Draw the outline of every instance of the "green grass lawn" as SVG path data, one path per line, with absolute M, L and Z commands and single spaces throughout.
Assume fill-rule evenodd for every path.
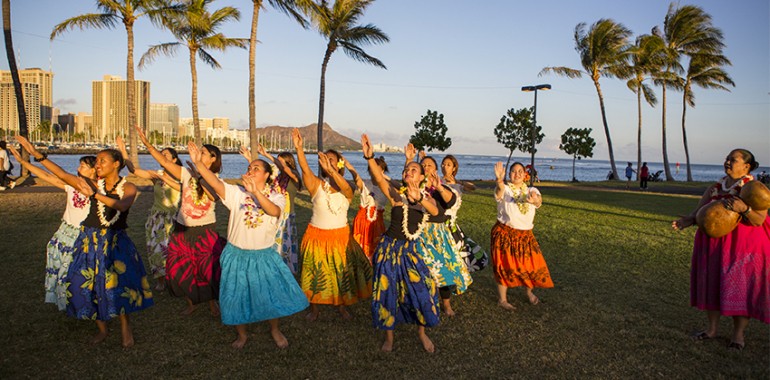
M 739 353 L 726 351 L 732 320 L 723 317 L 718 339 L 695 343 L 688 338 L 690 332 L 705 327 L 705 314 L 689 306 L 689 268 L 694 229 L 674 233 L 669 225 L 676 215 L 686 213 L 698 202 L 695 196 L 595 190 L 563 186 L 541 186 L 545 204 L 537 213 L 534 232 L 541 245 L 556 285 L 553 289 L 535 291 L 543 303 L 531 307 L 522 289 L 510 289 L 509 301 L 518 309 L 510 313 L 497 307 L 495 285 L 490 268 L 474 274 L 474 283 L 465 294 L 452 298 L 457 316 L 428 331 L 438 350 L 432 355 L 422 352 L 414 326 L 399 326 L 394 353 L 379 352 L 382 335 L 372 328 L 368 301 L 352 306 L 353 321 L 343 321 L 332 308 L 324 307 L 319 321 L 306 323 L 303 312 L 280 321 L 291 346 L 286 350 L 276 350 L 265 323 L 250 326 L 250 339 L 243 351 L 235 351 L 228 345 L 235 335 L 233 327 L 223 326 L 203 305 L 190 317 L 179 316 L 184 300 L 156 293 L 154 307 L 131 316 L 136 343 L 132 349 L 121 349 L 118 321 L 111 322 L 111 333 L 106 342 L 93 348 L 86 343 L 96 330 L 94 323 L 68 318 L 53 305 L 42 303 L 46 243 L 58 226 L 64 203 L 64 193 L 0 194 L 0 251 L 5 259 L 0 267 L 0 313 L 4 320 L 0 337 L 0 378 L 37 377 L 203 378 L 222 377 L 263 378 L 405 378 L 414 376 L 452 378 L 770 378 L 770 328 L 752 319 L 747 331 L 746 350 Z M 496 211 L 490 188 L 483 188 L 464 197 L 459 222 L 467 234 L 487 249 Z M 139 197 L 129 216 L 130 234 L 140 252 L 144 253 L 144 223 L 153 196 L 146 193 Z M 303 193 L 297 203 L 300 235 L 309 219 L 309 198 Z M 226 233 L 226 208 L 218 206 L 219 232 Z

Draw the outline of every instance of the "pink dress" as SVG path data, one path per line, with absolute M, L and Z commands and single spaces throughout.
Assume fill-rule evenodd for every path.
M 724 316 L 746 316 L 770 324 L 770 215 L 761 226 L 752 226 L 741 221 L 732 232 L 722 238 L 711 238 L 700 229 L 696 232 L 691 267 L 691 305 L 702 310 L 718 310 Z

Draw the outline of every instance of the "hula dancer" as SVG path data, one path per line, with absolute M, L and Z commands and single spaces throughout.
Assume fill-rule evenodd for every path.
M 438 210 L 432 197 L 424 196 L 419 186 L 425 177 L 422 167 L 415 162 L 408 161 L 402 173 L 403 187 L 398 191 L 382 174 L 382 170 L 374 160 L 372 146 L 367 135 L 363 134 L 361 140 L 364 156 L 367 161 L 373 180 L 388 198 L 391 203 L 391 223 L 374 252 L 374 291 L 372 299 L 372 309 L 373 327 L 386 331 L 386 336 L 381 351 L 392 352 L 394 344 L 394 332 L 396 325 L 406 323 L 418 325 L 418 336 L 426 352 L 434 352 L 435 346 L 425 332 L 425 327 L 431 327 L 439 324 L 439 315 L 437 287 L 429 269 L 419 253 L 422 243 L 419 237 L 430 215 L 438 215 Z
M 72 262 L 67 274 L 67 315 L 75 318 L 95 321 L 100 332 L 90 340 L 94 344 L 102 342 L 108 335 L 107 321 L 118 316 L 121 322 L 122 344 L 126 348 L 134 345 L 134 341 L 129 322 L 128 314 L 153 306 L 152 295 L 140 255 L 126 232 L 128 212 L 136 197 L 136 187 L 118 175 L 124 164 L 120 152 L 108 148 L 97 153 L 95 168 L 99 180 L 95 183 L 84 178 L 75 178 L 65 173 L 57 166 L 46 162 L 46 156 L 36 152 L 35 159 L 69 185 L 78 188 L 80 193 L 91 198 L 89 212 L 82 224 L 74 245 Z M 16 137 L 30 153 L 35 152 L 27 140 L 22 137 Z
M 457 218 L 459 210 L 462 204 L 462 194 L 467 191 L 471 191 L 475 190 L 475 185 L 467 181 L 459 181 L 455 178 L 459 168 L 459 164 L 456 158 L 452 155 L 448 155 L 443 158 L 441 166 L 444 184 L 449 187 L 455 193 L 457 200 L 453 206 L 444 212 L 448 217 L 447 224 L 454 240 L 454 248 L 459 253 L 470 273 L 484 269 L 487 266 L 489 259 L 488 253 L 483 250 L 481 246 L 466 235 L 457 223 Z
M 359 209 L 354 219 L 353 237 L 359 243 L 371 263 L 372 257 L 375 249 L 382 235 L 385 231 L 384 220 L 383 215 L 388 199 L 378 186 L 374 184 L 372 180 L 363 180 L 349 161 L 345 160 L 345 166 L 353 175 L 355 184 L 360 193 L 359 199 L 360 203 Z M 388 172 L 388 167 L 383 157 L 373 159 L 384 173 Z M 391 179 L 383 174 L 387 181 Z M 370 178 L 372 178 L 371 170 L 369 172 Z
M 206 167 L 200 158 L 205 154 L 192 143 L 187 145 L 191 159 L 202 176 L 222 200 L 223 204 L 230 210 L 227 243 L 221 256 L 222 272 L 220 294 L 222 321 L 225 325 L 235 325 L 237 337 L 232 346 L 240 350 L 248 340 L 246 324 L 268 320 L 272 337 L 279 348 L 288 347 L 288 341 L 279 329 L 278 318 L 296 313 L 308 307 L 308 301 L 276 250 L 276 235 L 280 236 L 281 221 L 285 219 L 282 214 L 286 199 L 279 188 L 271 186 L 273 169 L 267 162 L 258 159 L 251 162 L 242 178 L 243 187 L 225 183 Z
M 216 217 L 215 210 L 216 194 L 210 190 L 206 181 L 201 179 L 197 171 L 187 169 L 168 159 L 150 144 L 141 128 L 136 127 L 138 135 L 154 159 L 163 167 L 165 172 L 176 178 L 180 178 L 181 186 L 181 203 L 175 219 L 174 230 L 169 239 L 166 261 L 166 284 L 171 295 L 178 297 L 185 297 L 188 307 L 181 314 L 190 315 L 200 303 L 208 302 L 211 314 L 215 316 L 219 316 L 219 309 L 216 301 L 218 297 L 220 272 L 219 258 L 226 242 L 215 230 Z M 201 164 L 217 174 L 221 168 L 221 154 L 219 149 L 212 145 L 204 144 L 201 150 Z
M 54 303 L 60 311 L 66 310 L 67 297 L 66 292 L 66 277 L 72 258 L 73 247 L 76 239 L 79 234 L 81 222 L 86 218 L 90 209 L 90 198 L 82 194 L 75 188 L 56 176 L 23 160 L 19 153 L 12 147 L 7 148 L 20 164 L 39 178 L 66 192 L 66 205 L 61 224 L 48 243 L 46 249 L 45 299 L 45 303 Z M 69 177 L 69 182 L 77 182 L 78 176 L 96 181 L 95 156 L 82 156 L 77 171 L 77 176 L 65 172 L 59 168 L 60 174 Z M 34 157 L 45 156 L 33 149 L 29 154 Z M 47 165 L 56 165 L 54 162 L 48 161 Z
M 360 300 L 370 297 L 372 290 L 372 273 L 371 266 L 361 248 L 351 236 L 350 230 L 347 220 L 347 213 L 353 192 L 343 176 L 344 164 L 339 153 L 332 150 L 318 153 L 319 166 L 322 170 L 322 179 L 316 176 L 309 167 L 303 151 L 303 140 L 298 129 L 293 129 L 292 134 L 293 142 L 296 149 L 304 184 L 310 194 L 313 206 L 311 220 L 304 234 L 300 248 L 302 254 L 301 287 L 308 299 L 311 307 L 306 317 L 310 321 L 316 320 L 319 314 L 318 304 L 338 305 L 340 315 L 345 319 L 352 318 L 344 306 L 353 304 Z
M 163 169 L 157 172 L 145 170 L 134 166 L 128 158 L 129 156 L 122 138 L 118 137 L 116 142 L 129 171 L 141 178 L 152 180 L 153 186 L 153 203 L 145 225 L 145 233 L 147 254 L 151 275 L 158 282 L 153 290 L 160 291 L 165 290 L 166 258 L 169 238 L 174 226 L 174 218 L 178 210 L 180 195 L 178 179 L 168 174 Z M 160 152 L 164 157 L 175 164 L 182 166 L 177 151 L 172 148 L 165 148 Z
M 507 289 L 511 287 L 525 286 L 529 302 L 535 306 L 540 300 L 532 292 L 533 287 L 550 288 L 554 286 L 540 247 L 532 232 L 536 209 L 542 205 L 541 193 L 534 187 L 528 188 L 524 182 L 527 173 L 523 164 L 516 162 L 511 165 L 509 175 L 510 183 L 504 183 L 505 169 L 501 161 L 495 164 L 496 183 L 495 198 L 497 205 L 497 221 L 491 232 L 492 259 L 499 297 L 498 302 L 499 306 L 507 310 L 516 310 L 507 300 Z

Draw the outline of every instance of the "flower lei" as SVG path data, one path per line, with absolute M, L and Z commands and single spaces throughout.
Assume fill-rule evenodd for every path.
M 249 228 L 257 228 L 262 222 L 262 218 L 265 214 L 264 210 L 261 205 L 257 204 L 251 196 L 247 196 L 243 205 L 246 210 L 243 221 L 245 225 Z M 261 192 L 265 197 L 269 197 L 271 191 L 269 186 L 265 186 L 265 187 Z
M 195 178 L 191 178 L 189 186 L 191 190 L 191 196 L 193 203 L 197 206 L 205 206 L 208 202 L 208 195 L 204 192 L 201 198 L 198 197 L 198 192 L 197 190 L 199 185 L 199 181 Z
M 719 199 L 737 195 L 739 194 L 742 187 L 747 183 L 753 180 L 755 178 L 750 174 L 748 174 L 743 176 L 737 180 L 732 185 L 728 187 L 726 183 L 728 176 L 723 177 L 719 182 L 718 181 L 712 190 L 711 199 Z M 728 193 L 726 194 L 719 194 L 721 193 Z
M 105 205 L 102 201 L 98 201 L 97 206 L 97 212 L 101 225 L 109 227 L 113 225 L 118 219 L 121 213 L 119 210 L 116 210 L 116 214 L 109 220 L 106 219 L 105 212 Z M 118 182 L 112 189 L 117 191 L 118 196 L 122 199 L 124 195 L 123 188 L 124 178 L 121 177 Z M 98 180 L 97 185 L 97 189 L 99 193 L 106 196 L 107 195 L 106 188 L 105 180 L 103 178 Z
M 73 194 L 72 201 L 74 207 L 82 209 L 83 208 L 90 203 L 89 198 L 83 195 L 79 192 L 74 190 Z
M 332 208 L 331 201 L 331 186 L 328 180 L 324 180 L 323 183 L 323 189 L 325 193 L 325 197 L 327 205 L 327 207 L 332 214 L 337 215 L 341 212 L 344 206 L 345 205 L 339 205 L 336 209 Z
M 515 186 L 511 183 L 509 183 L 508 186 L 511 190 L 513 195 L 513 199 L 517 206 L 519 210 L 522 214 L 527 214 L 530 209 L 530 204 L 527 202 L 528 188 L 526 184 L 522 184 L 521 186 Z
M 408 201 L 405 195 L 402 194 L 402 207 L 403 211 L 402 226 L 402 231 L 408 240 L 413 240 L 417 239 L 420 235 L 423 229 L 426 224 L 429 217 L 428 213 L 423 213 L 422 219 L 418 225 L 416 230 L 413 234 L 409 232 L 408 227 Z

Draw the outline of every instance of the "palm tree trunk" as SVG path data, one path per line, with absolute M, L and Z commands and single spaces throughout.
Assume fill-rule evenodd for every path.
M 197 88 L 197 75 L 196 62 L 195 58 L 196 50 L 194 49 L 189 49 L 189 55 L 192 83 L 192 93 L 191 98 L 193 119 L 195 144 L 199 146 L 201 145 L 201 133 L 200 129 L 198 109 Z
M 19 120 L 19 135 L 28 137 L 27 118 L 22 89 L 14 52 L 12 38 L 11 21 L 10 0 L 2 0 L 2 13 L 4 37 L 7 58 L 14 86 L 14 92 L 16 100 L 18 120 Z M 29 154 L 24 148 L 21 151 L 23 161 L 29 162 Z M 21 173 L 22 178 L 28 174 L 28 170 L 22 166 Z
M 512 157 L 513 150 L 510 150 L 507 161 L 506 160 L 506 164 L 505 169 L 507 173 L 509 162 L 510 164 L 511 155 Z
M 248 97 L 249 101 L 249 132 L 250 148 L 252 152 L 257 152 L 258 148 L 258 139 L 256 127 L 255 87 L 255 55 L 257 40 L 257 33 L 259 12 L 262 4 L 262 0 L 253 0 L 253 10 L 249 48 L 249 80 L 248 89 L 249 93 Z
M 637 165 L 636 180 L 639 181 L 640 170 L 642 163 L 642 152 L 641 148 L 642 136 L 642 119 L 641 96 L 641 82 L 639 82 L 640 86 L 637 89 L 638 123 L 638 129 L 637 136 L 638 140 L 637 145 L 638 145 L 637 160 Z
M 664 170 L 666 177 L 666 181 L 675 181 L 671 173 L 669 166 L 669 162 L 667 152 L 666 125 L 666 86 L 664 82 L 662 85 L 662 146 L 663 160 Z
M 317 126 L 317 147 L 319 152 L 323 152 L 323 132 L 324 114 L 325 92 L 325 75 L 329 60 L 334 50 L 332 46 L 332 42 L 330 42 L 327 47 L 322 64 L 320 87 L 319 106 Z M 321 169 L 319 168 L 319 174 Z
M 127 40 L 127 88 L 128 118 L 128 125 L 120 128 L 128 127 L 130 154 L 129 158 L 134 165 L 138 166 L 138 137 L 135 128 L 136 124 L 138 126 L 136 112 L 134 74 L 134 61 L 133 57 L 134 45 L 134 33 L 132 24 L 126 24 Z M 143 129 L 148 126 L 142 125 Z
M 577 155 L 573 155 L 573 159 L 572 174 L 572 182 L 577 182 L 575 175 L 575 171 L 576 161 Z
M 691 170 L 689 154 L 685 125 L 686 111 L 687 107 L 687 103 L 685 98 L 687 94 L 687 87 L 685 87 L 683 98 L 682 124 L 682 135 L 684 147 L 686 161 L 687 181 L 692 182 L 693 180 Z
M 594 83 L 598 94 L 601 113 L 604 129 L 607 141 L 611 168 L 613 175 L 613 179 L 617 179 L 619 178 L 615 163 L 610 133 L 606 117 L 605 108 L 603 100 L 603 96 L 598 79 L 599 78 L 595 78 Z

